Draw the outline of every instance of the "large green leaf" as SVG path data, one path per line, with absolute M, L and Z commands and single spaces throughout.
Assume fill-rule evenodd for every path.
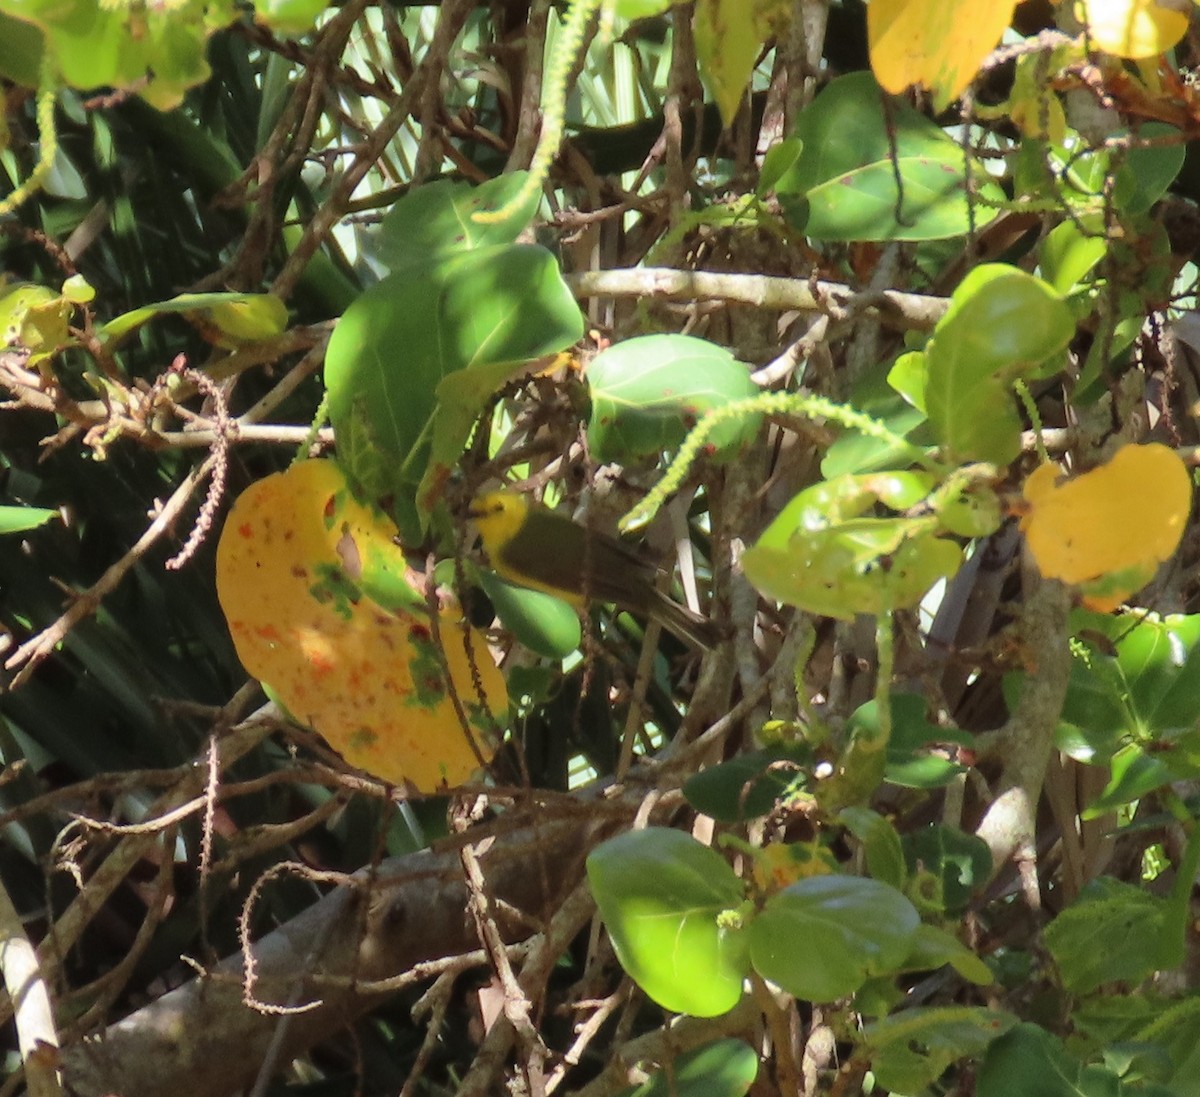
M 619 1097 L 740 1097 L 748 1092 L 757 1075 L 758 1057 L 754 1050 L 741 1040 L 723 1039 L 683 1055 L 672 1065 L 670 1071 L 657 1071 L 641 1085 L 622 1091 Z
M 1020 453 L 1020 425 L 1011 391 L 1012 380 L 1035 373 L 1040 365 L 1063 351 L 1075 332 L 1074 317 L 1065 302 L 1047 283 L 1012 266 L 988 263 L 969 272 L 952 295 L 949 310 L 939 322 L 924 352 L 927 365 L 925 407 L 939 440 L 952 458 L 1006 465 Z
M 846 74 L 830 83 L 801 114 L 794 134 L 804 143 L 796 164 L 775 186 L 788 219 L 812 238 L 832 240 L 931 240 L 966 234 L 970 224 L 966 187 L 966 167 L 961 146 L 925 116 L 894 99 L 885 103 L 881 89 L 868 72 Z M 992 203 L 1002 201 L 1003 194 L 977 165 L 972 173 L 978 193 Z M 975 225 L 985 224 L 997 214 L 992 205 L 975 205 Z
M 549 252 L 537 246 L 504 245 L 433 257 L 423 264 L 412 263 L 367 290 L 346 310 L 329 342 L 325 370 L 331 417 L 342 463 L 356 491 L 369 500 L 389 499 L 405 538 L 418 534 L 414 506 L 417 486 L 426 472 L 441 384 L 458 371 L 483 371 L 490 384 L 496 381 L 494 366 L 502 363 L 501 377 L 507 377 L 520 364 L 570 345 L 582 335 L 582 317 Z
M 799 998 L 817 1002 L 833 1001 L 855 992 L 872 976 L 898 971 L 909 951 L 920 920 L 916 909 L 898 890 L 870 879 L 828 874 L 801 880 L 771 898 L 749 927 L 751 961 L 757 972 Z
M 687 433 L 705 413 L 726 403 L 758 394 L 748 367 L 737 361 L 729 351 L 705 340 L 683 335 L 650 335 L 622 341 L 600 353 L 588 366 L 587 377 L 592 403 L 587 435 L 592 456 L 602 462 L 617 462 L 650 455 L 681 444 Z M 718 451 L 737 445 L 757 433 L 758 415 L 717 428 L 707 441 Z
M 739 1000 L 746 971 L 746 935 L 731 915 L 744 901 L 744 887 L 720 855 L 680 831 L 664 828 L 649 828 L 624 834 L 599 845 L 587 858 L 587 872 L 594 896 L 622 966 L 649 997 L 666 1009 L 701 1016 L 716 1016 L 730 1010 Z

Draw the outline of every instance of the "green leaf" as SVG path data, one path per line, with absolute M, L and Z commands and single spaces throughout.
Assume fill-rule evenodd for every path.
M 948 931 L 937 926 L 922 924 L 915 935 L 912 948 L 904 963 L 904 971 L 932 971 L 948 964 L 961 976 L 976 985 L 989 986 L 995 982 L 995 976 L 986 963 Z
M 39 82 L 39 73 L 44 45 L 43 35 L 40 29 L 31 23 L 0 11 L 0 74 L 15 82 L 28 88 L 36 88 Z
M 679 1057 L 669 1070 L 657 1071 L 641 1085 L 621 1091 L 620 1097 L 740 1097 L 748 1092 L 757 1075 L 758 1057 L 754 1050 L 741 1040 L 725 1039 L 707 1045 Z
M 58 510 L 28 506 L 14 506 L 2 505 L 0 509 L 0 535 L 25 532 L 39 527 L 58 516 Z
M 967 906 L 974 891 L 989 879 L 992 871 L 992 858 L 988 845 L 981 839 L 957 828 L 937 824 L 905 834 L 902 840 L 910 870 L 915 873 L 920 869 L 933 889 L 931 894 L 922 893 L 922 899 L 949 914 L 961 912 Z
M 748 367 L 737 361 L 728 350 L 692 336 L 663 334 L 638 337 L 622 341 L 601 352 L 588 366 L 587 377 L 592 403 L 587 437 L 593 458 L 602 462 L 623 462 L 678 446 L 703 415 L 730 402 L 758 394 Z M 709 438 L 710 445 L 717 450 L 730 450 L 757 434 L 759 416 L 751 416 L 718 428 Z
M 976 1097 L 1011 1097 L 1015 1094 L 1026 1094 L 1038 1097 L 1121 1097 L 1126 1094 L 1142 1097 L 1168 1097 L 1168 1091 L 1159 1086 L 1127 1085 L 1112 1071 L 1098 1065 L 1085 1065 L 1068 1053 L 1061 1041 L 1037 1025 L 1020 1023 L 991 1043 L 979 1071 L 976 1084 Z
M 795 164 L 799 157 L 803 147 L 802 142 L 796 137 L 782 139 L 771 145 L 764 156 L 755 193 L 759 199 L 765 199 L 772 193 L 777 183 Z
M 441 180 L 416 187 L 394 204 L 381 223 L 374 251 L 376 258 L 393 272 L 412 264 L 427 264 L 431 258 L 486 247 L 514 243 L 535 213 L 540 200 L 540 194 L 531 195 L 526 208 L 501 221 L 480 223 L 473 220 L 473 213 L 504 207 L 520 190 L 528 175 L 527 171 L 512 171 L 476 186 L 461 181 Z
M 930 1086 L 956 1061 L 982 1052 L 1016 1023 L 1016 1018 L 1006 1012 L 978 1007 L 951 1006 L 940 1008 L 913 1008 L 868 1025 L 863 1034 L 864 1046 L 871 1051 L 871 1067 L 879 1084 L 893 1093 L 918 1093 Z M 1037 1089 L 1012 1092 L 1039 1093 Z
M 1104 984 L 1120 981 L 1137 982 L 1159 968 L 1167 916 L 1167 902 L 1139 888 L 1111 878 L 1103 877 L 1086 885 L 1074 904 L 1058 915 L 1044 931 L 1044 942 L 1058 965 L 1064 986 L 1074 994 L 1086 994 Z
M 908 510 L 925 497 L 934 485 L 929 474 L 908 472 L 882 472 L 860 476 L 841 476 L 806 489 L 793 499 L 742 558 L 746 576 L 764 595 L 821 615 L 850 619 L 859 614 L 915 605 L 936 581 L 954 574 L 961 563 L 962 551 L 956 543 L 938 535 L 935 518 L 928 516 L 893 518 L 859 517 L 880 502 L 896 511 Z
M 678 0 L 612 0 L 615 13 L 618 17 L 631 21 L 651 17 L 667 11 Z
M 1115 616 L 1079 611 L 1072 615 L 1072 629 L 1077 638 L 1073 648 L 1072 670 L 1057 737 L 1065 751 L 1081 762 L 1114 764 L 1109 785 L 1086 814 L 1100 814 L 1170 782 L 1195 776 L 1200 766 L 1200 738 L 1193 731 L 1200 717 L 1200 615 L 1131 614 Z M 1153 743 L 1169 744 L 1170 749 L 1150 752 Z
M 1167 191 L 1179 174 L 1185 159 L 1186 143 L 1180 131 L 1174 127 L 1160 122 L 1148 122 L 1139 127 L 1135 137 L 1139 140 L 1151 140 L 1159 143 L 1129 149 L 1121 159 L 1117 174 L 1114 196 L 1118 209 L 1126 216 L 1135 216 L 1149 212 L 1151 208 Z M 1171 138 L 1178 139 L 1173 143 L 1166 143 Z
M 491 600 L 502 623 L 526 647 L 539 654 L 560 659 L 578 649 L 582 636 L 579 613 L 567 603 L 546 593 L 517 587 L 505 582 L 491 572 L 481 571 L 478 580 Z
M 764 816 L 774 809 L 778 802 L 794 794 L 805 786 L 812 753 L 806 744 L 749 752 L 706 769 L 688 779 L 683 788 L 684 795 L 693 807 L 719 821 L 732 824 L 739 823 Z
M 863 845 L 868 870 L 872 878 L 896 888 L 903 888 L 907 874 L 907 869 L 899 836 L 892 824 L 880 814 L 869 808 L 858 806 L 843 808 L 837 818 Z
M 868 371 L 852 391 L 848 402 L 851 406 L 874 419 L 898 437 L 908 439 L 919 446 L 925 444 L 925 440 L 910 436 L 917 432 L 929 433 L 921 428 L 926 418 L 925 414 L 890 385 L 891 373 L 882 365 Z M 829 480 L 847 473 L 856 474 L 892 468 L 911 459 L 911 454 L 882 439 L 853 430 L 845 430 L 835 440 L 822 458 L 821 473 Z M 922 375 L 920 390 L 923 401 L 924 381 Z
M 830 1002 L 854 993 L 872 976 L 897 971 L 909 951 L 920 919 L 915 908 L 898 890 L 873 880 L 828 874 L 801 880 L 769 899 L 749 928 L 751 962 L 758 973 L 799 998 L 816 1002 Z
M 650 998 L 664 1008 L 705 1018 L 729 1011 L 741 997 L 746 968 L 746 934 L 734 919 L 720 918 L 744 903 L 744 887 L 720 855 L 680 831 L 654 827 L 624 834 L 601 844 L 586 859 L 590 885 L 621 965 Z
M 137 88 L 138 94 L 162 111 L 176 107 L 188 88 L 204 81 L 211 73 L 205 58 L 205 46 L 210 34 L 239 17 L 234 3 L 190 0 L 164 8 L 105 7 L 92 0 L 0 0 L 0 11 L 34 24 L 44 32 L 62 80 L 74 88 Z
M 931 744 L 957 743 L 971 746 L 974 737 L 957 729 L 945 729 L 930 723 L 926 717 L 926 700 L 917 694 L 893 693 L 890 703 L 892 731 L 888 742 L 886 778 L 891 784 L 913 788 L 935 788 L 944 786 L 968 768 L 927 750 Z M 858 727 L 878 728 L 878 702 L 872 699 L 859 707 L 850 717 L 847 730 L 854 732 Z
M 1039 254 L 1041 275 L 1056 292 L 1065 296 L 1077 288 L 1107 253 L 1107 241 L 1104 234 L 1102 217 L 1096 215 L 1063 221 L 1047 234 Z
M 270 294 L 230 293 L 184 293 L 169 300 L 146 305 L 125 313 L 98 327 L 97 333 L 103 342 L 114 345 L 151 319 L 161 315 L 181 314 L 215 327 L 231 346 L 269 339 L 285 330 L 288 318 L 287 307 L 281 299 Z
M 966 168 L 961 146 L 924 115 L 892 99 L 885 110 L 883 94 L 868 72 L 848 74 L 832 81 L 800 115 L 795 134 L 804 145 L 796 165 L 775 185 L 789 222 L 817 240 L 932 240 L 964 235 L 971 224 L 966 193 Z M 1000 190 L 977 165 L 971 175 L 979 193 L 993 203 L 1004 199 Z M 997 214 L 993 207 L 976 205 L 975 225 L 983 226 Z M 896 173 L 900 175 L 903 190 L 897 190 Z
M 419 537 L 414 501 L 429 458 L 440 384 L 458 370 L 488 370 L 498 363 L 521 363 L 567 347 L 582 335 L 582 317 L 550 254 L 538 246 L 506 245 L 435 257 L 423 264 L 410 264 L 364 292 L 344 313 L 330 340 L 324 369 L 331 417 L 341 460 L 357 493 L 367 500 L 389 499 L 404 538 Z
M 1048 284 L 1011 266 L 987 263 L 972 270 L 953 293 L 949 310 L 938 324 L 925 350 L 929 370 L 924 403 L 931 423 L 950 457 L 960 460 L 978 460 L 1005 466 L 1020 453 L 1020 425 L 1010 388 L 1013 379 L 1034 374 L 1042 363 L 1064 351 L 1075 331 L 1071 310 Z

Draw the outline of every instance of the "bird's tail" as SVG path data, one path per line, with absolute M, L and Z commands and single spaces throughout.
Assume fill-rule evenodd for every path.
M 727 631 L 720 623 L 696 613 L 676 602 L 660 591 L 655 590 L 655 598 L 651 616 L 686 644 L 706 650 L 714 650 L 727 636 Z

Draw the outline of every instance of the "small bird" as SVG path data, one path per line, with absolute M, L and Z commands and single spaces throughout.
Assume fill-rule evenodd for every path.
M 470 504 L 469 515 L 475 522 L 493 570 L 503 578 L 519 586 L 552 594 L 582 609 L 585 597 L 616 605 L 659 622 L 685 642 L 707 650 L 717 646 L 725 632 L 717 623 L 673 601 L 655 586 L 657 567 L 614 538 L 588 529 L 516 492 L 497 490 L 480 495 Z M 589 572 L 584 582 L 585 560 Z

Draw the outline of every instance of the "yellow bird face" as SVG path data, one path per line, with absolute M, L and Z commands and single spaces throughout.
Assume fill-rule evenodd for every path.
M 502 546 L 512 538 L 524 523 L 528 512 L 529 504 L 526 496 L 503 490 L 497 490 L 480 495 L 473 500 L 468 511 L 478 530 L 485 549 L 490 556 L 496 556 Z

